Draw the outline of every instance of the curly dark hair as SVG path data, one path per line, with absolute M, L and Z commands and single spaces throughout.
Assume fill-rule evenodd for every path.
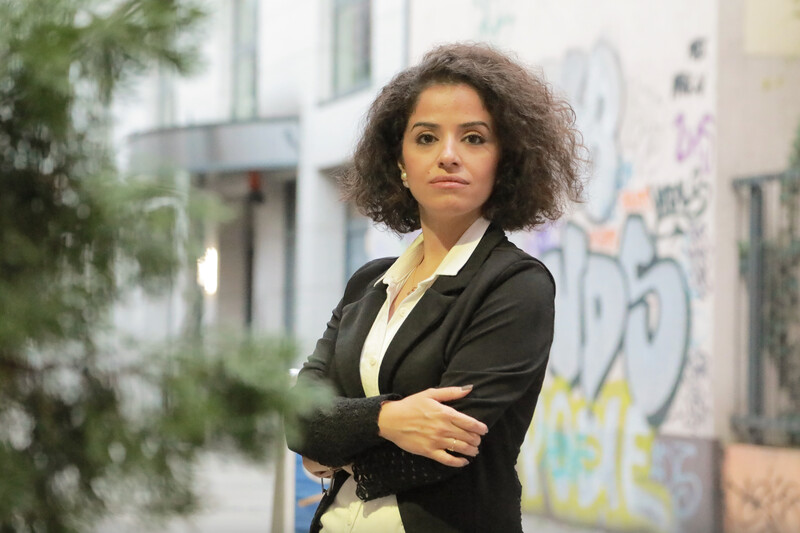
M 365 129 L 354 153 L 353 163 L 340 177 L 344 198 L 354 203 L 363 214 L 399 233 L 405 233 L 420 228 L 418 204 L 407 188 L 402 185 L 397 164 L 401 159 L 404 130 L 421 93 L 430 86 L 442 84 L 467 84 L 476 90 L 493 119 L 501 150 L 492 193 L 483 207 L 483 216 L 508 231 L 532 228 L 561 216 L 568 201 L 580 201 L 583 188 L 581 172 L 585 162 L 580 134 L 575 127 L 575 115 L 569 103 L 555 95 L 544 81 L 508 56 L 486 44 L 445 44 L 428 52 L 420 63 L 399 73 L 382 89 L 367 114 Z

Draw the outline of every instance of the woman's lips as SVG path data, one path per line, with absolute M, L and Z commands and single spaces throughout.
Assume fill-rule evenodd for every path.
M 445 176 L 439 176 L 433 179 L 430 183 L 436 187 L 445 188 L 457 188 L 462 187 L 468 185 L 468 181 L 458 176 L 447 175 Z

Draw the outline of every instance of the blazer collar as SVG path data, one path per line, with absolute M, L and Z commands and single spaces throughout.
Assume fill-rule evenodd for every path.
M 427 291 L 418 305 L 422 304 L 426 296 L 432 291 L 444 295 L 454 292 L 460 292 L 471 280 L 480 268 L 494 248 L 503 241 L 506 240 L 505 234 L 502 229 L 492 223 L 486 231 L 480 242 L 467 262 L 455 276 L 440 276 Z

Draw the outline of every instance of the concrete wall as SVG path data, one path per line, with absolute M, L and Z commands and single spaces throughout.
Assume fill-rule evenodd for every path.
M 332 174 L 335 169 L 348 161 L 368 107 L 379 89 L 398 71 L 404 67 L 406 58 L 404 46 L 406 19 L 405 2 L 401 0 L 385 0 L 372 3 L 372 82 L 369 87 L 350 95 L 331 100 L 325 87 L 330 84 L 331 40 L 326 38 L 330 22 L 330 1 L 319 2 L 313 19 L 307 23 L 318 29 L 314 52 L 309 63 L 310 81 L 305 92 L 302 119 L 302 157 L 298 170 L 297 211 L 297 269 L 296 332 L 305 353 L 309 353 L 330 317 L 330 312 L 341 297 L 345 281 L 345 266 L 346 206 L 340 202 L 340 193 Z
M 159 107 L 158 76 L 155 72 L 147 84 L 145 99 L 141 108 L 150 112 L 140 114 L 133 128 L 139 130 L 162 126 L 183 126 L 227 121 L 231 119 L 233 91 L 233 2 L 226 0 L 207 0 L 210 15 L 197 35 L 202 58 L 196 73 L 182 79 L 167 74 L 173 92 L 174 108 L 171 119 L 165 125 L 157 114 Z M 257 113 L 258 117 L 279 117 L 296 114 L 300 111 L 302 91 L 298 90 L 306 81 L 306 64 L 296 58 L 310 55 L 315 31 L 307 22 L 312 17 L 316 2 L 309 0 L 297 0 L 290 2 L 259 2 L 258 13 Z

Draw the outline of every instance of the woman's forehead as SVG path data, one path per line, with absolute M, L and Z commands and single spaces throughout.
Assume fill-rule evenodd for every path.
M 491 116 L 486 108 L 480 95 L 474 88 L 467 84 L 437 84 L 426 88 L 420 94 L 409 118 L 409 127 L 418 121 L 429 122 L 446 119 L 464 119 L 468 122 L 480 121 L 491 124 Z

